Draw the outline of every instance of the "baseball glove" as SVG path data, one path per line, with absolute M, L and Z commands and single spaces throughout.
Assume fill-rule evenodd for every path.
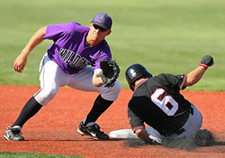
M 115 60 L 101 60 L 100 62 L 100 66 L 103 71 L 103 75 L 101 76 L 102 80 L 105 85 L 105 87 L 110 87 L 114 86 L 114 84 L 117 78 L 119 77 L 120 69 Z

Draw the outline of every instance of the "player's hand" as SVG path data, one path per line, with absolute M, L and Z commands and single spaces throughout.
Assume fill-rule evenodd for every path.
M 21 54 L 15 59 L 14 64 L 14 70 L 18 72 L 22 73 L 27 63 L 27 56 L 25 56 Z
M 92 82 L 94 86 L 99 87 L 100 87 L 104 84 L 101 77 L 103 73 L 102 69 L 98 69 L 94 70 L 94 73 L 92 78 Z
M 209 55 L 205 55 L 202 59 L 200 63 L 197 64 L 201 66 L 202 66 L 206 69 L 211 66 L 213 66 L 215 62 L 214 62 L 213 58 Z

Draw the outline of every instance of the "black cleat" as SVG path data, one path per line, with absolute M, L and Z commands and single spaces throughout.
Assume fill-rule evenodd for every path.
M 99 125 L 95 123 L 94 125 L 86 127 L 85 125 L 84 127 L 82 120 L 81 122 L 78 129 L 77 128 L 77 132 L 83 136 L 84 135 L 88 135 L 92 137 L 93 139 L 98 140 L 108 140 L 109 138 L 109 136 L 103 132 L 99 130 L 101 129 L 100 128 Z
M 24 141 L 24 137 L 22 135 L 21 137 L 21 132 L 18 128 L 14 128 L 9 126 L 6 131 L 4 137 L 6 140 L 11 141 Z

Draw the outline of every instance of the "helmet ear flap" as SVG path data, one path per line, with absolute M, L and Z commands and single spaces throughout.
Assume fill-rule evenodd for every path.
M 131 90 L 134 91 L 134 81 L 131 81 L 131 79 L 127 77 L 127 74 L 126 77 L 128 83 Z
M 141 78 L 149 78 L 153 76 L 148 72 L 146 68 L 140 64 L 134 64 L 130 66 L 129 66 L 126 71 L 125 74 L 126 78 L 131 90 L 134 91 L 134 85 L 135 81 Z

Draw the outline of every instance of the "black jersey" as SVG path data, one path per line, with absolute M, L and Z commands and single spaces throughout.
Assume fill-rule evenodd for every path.
M 185 88 L 184 84 L 186 81 L 186 75 L 178 75 L 164 74 L 160 74 L 160 75 L 147 79 L 140 83 L 135 87 L 134 93 L 129 103 L 128 108 L 128 115 L 131 126 L 134 131 L 140 128 L 145 128 L 144 123 L 145 123 L 157 130 L 161 134 L 166 136 L 172 134 L 176 133 L 185 123 L 188 118 L 191 109 L 191 105 L 189 101 L 184 98 L 180 93 L 180 90 Z

